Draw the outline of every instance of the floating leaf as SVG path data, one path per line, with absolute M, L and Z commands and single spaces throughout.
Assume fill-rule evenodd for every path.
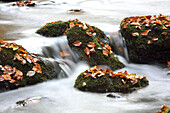
M 34 76 L 35 75 L 35 71 L 28 71 L 26 75 L 30 77 Z
M 74 22 L 70 22 L 69 27 L 71 28 L 75 26 Z
M 86 54 L 87 55 L 91 54 L 90 53 L 89 47 L 88 49 L 87 46 L 85 50 L 84 48 L 84 51 Z
M 135 37 L 140 35 L 138 34 L 140 33 L 136 32 L 131 34 L 133 35 L 131 36 L 135 36 Z
M 91 42 L 88 43 L 90 44 L 86 45 L 91 48 L 94 48 L 96 46 L 95 43 Z
M 78 40 L 74 42 L 73 45 L 76 46 L 81 46 L 82 42 Z
M 147 34 L 152 30 L 148 29 L 150 30 L 145 30 L 145 31 L 140 34 L 144 36 L 145 36 L 149 35 Z

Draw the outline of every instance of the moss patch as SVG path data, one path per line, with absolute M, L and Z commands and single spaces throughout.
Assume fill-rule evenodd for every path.
M 101 40 L 103 39 L 103 37 L 102 33 L 99 33 L 99 36 L 97 32 L 96 33 L 96 37 L 99 39 L 97 40 L 94 36 L 90 36 L 86 34 L 86 31 L 78 26 L 72 28 L 67 31 L 67 37 L 69 45 L 75 52 L 79 54 L 81 60 L 85 61 L 92 66 L 99 65 L 107 65 L 114 69 L 114 70 L 119 69 L 123 67 L 124 67 L 124 63 L 123 65 L 116 57 L 115 58 L 113 54 L 110 54 L 107 56 L 102 53 L 103 49 L 99 49 L 97 48 L 102 48 L 101 42 L 100 44 L 98 40 Z M 84 51 L 84 50 L 87 46 L 89 42 L 93 42 L 96 45 L 94 49 L 95 49 L 96 52 L 91 54 L 90 53 L 90 58 Z M 74 46 L 73 43 L 78 40 L 82 42 L 82 45 L 78 47 Z
M 138 88 L 144 87 L 148 85 L 148 79 L 147 81 L 146 77 L 133 79 L 127 78 L 127 74 L 124 73 L 114 74 L 111 70 L 107 69 L 100 69 L 92 68 L 88 70 L 87 70 L 79 75 L 76 80 L 75 83 L 74 87 L 78 89 L 83 91 L 98 92 L 102 93 L 105 92 L 121 92 L 125 93 L 130 92 Z M 134 81 L 135 81 L 135 83 L 131 82 Z M 137 76 L 135 75 L 133 74 L 133 76 Z M 131 76 L 130 74 L 129 76 Z
M 0 64 L 3 68 L 6 65 L 8 65 L 12 67 L 12 68 L 14 67 L 18 70 L 19 70 L 23 73 L 22 77 L 24 78 L 18 80 L 14 83 L 10 83 L 10 81 L 8 80 L 4 80 L 0 81 L 0 92 L 5 91 L 10 89 L 14 89 L 20 87 L 30 85 L 41 82 L 57 77 L 57 72 L 56 74 L 53 68 L 53 65 L 49 62 L 47 61 L 44 62 L 42 59 L 37 57 L 37 59 L 40 60 L 36 62 L 41 66 L 42 73 L 38 73 L 36 72 L 34 76 L 28 77 L 30 76 L 27 76 L 28 71 L 30 71 L 34 68 L 32 67 L 35 66 L 33 62 L 31 63 L 30 64 L 27 60 L 26 64 L 21 64 L 21 61 L 17 60 L 14 60 L 14 55 L 15 57 L 16 53 L 18 54 L 25 54 L 18 49 L 14 51 L 13 48 L 0 47 Z M 0 69 L 0 77 L 2 78 L 3 73 L 3 69 Z M 11 75 L 12 80 L 14 77 L 14 75 Z M 47 63 L 48 62 L 48 65 L 46 65 Z
M 138 63 L 156 63 L 154 62 L 161 63 L 167 63 L 168 60 L 170 60 L 170 45 L 169 47 L 170 41 L 170 21 L 168 16 L 160 15 L 158 16 L 145 16 L 129 17 L 122 20 L 121 25 L 121 31 L 122 35 L 125 39 L 127 47 L 129 57 L 130 61 Z

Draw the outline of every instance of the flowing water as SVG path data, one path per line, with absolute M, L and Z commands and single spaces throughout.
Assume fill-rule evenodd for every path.
M 127 112 L 136 113 L 154 113 L 160 109 L 161 105 L 166 104 L 170 107 L 170 77 L 164 69 L 155 65 L 151 65 L 128 63 L 123 57 L 119 56 L 118 57 L 126 66 L 126 67 L 115 72 L 127 70 L 130 73 L 135 73 L 139 75 L 145 75 L 149 81 L 149 86 L 145 88 L 138 90 L 128 94 L 116 93 L 112 93 L 121 96 L 121 98 L 110 98 L 106 97 L 107 93 L 98 94 L 98 93 L 81 92 L 73 87 L 76 77 L 83 71 L 89 68 L 88 64 L 79 61 L 77 56 L 68 46 L 67 41 L 65 36 L 61 36 L 56 38 L 46 38 L 35 33 L 36 30 L 51 21 L 75 19 L 76 18 L 91 25 L 96 26 L 112 36 L 112 38 L 117 37 L 116 33 L 119 29 L 119 25 L 122 19 L 129 16 L 144 15 L 152 14 L 153 15 L 158 15 L 161 13 L 165 15 L 170 15 L 170 0 L 52 0 L 54 1 L 37 0 L 37 7 L 13 7 L 8 5 L 12 3 L 0 3 L 0 38 L 8 41 L 12 41 L 22 45 L 29 51 L 44 55 L 48 59 L 59 63 L 59 65 L 69 77 L 45 82 L 39 84 L 10 91 L 2 93 L 0 93 L 0 113 L 66 113 L 106 113 L 129 113 Z M 30 103 L 26 106 L 22 107 L 17 106 L 16 102 L 33 96 L 41 96 L 42 98 L 39 103 Z M 85 12 L 79 13 L 68 12 L 68 10 L 73 8 L 81 8 Z M 120 42 L 119 47 L 124 47 L 120 46 L 121 42 Z

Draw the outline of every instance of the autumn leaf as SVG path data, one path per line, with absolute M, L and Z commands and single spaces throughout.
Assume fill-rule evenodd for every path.
M 33 66 L 32 70 L 38 73 L 42 73 L 42 71 L 40 65 L 37 63 L 35 63 L 35 66 Z
M 4 79 L 1 75 L 0 78 L 0 82 L 4 81 Z
M 109 50 L 111 50 L 111 47 L 107 44 L 106 43 L 104 47 Z
M 92 36 L 93 35 L 92 32 L 91 32 L 88 30 L 86 30 L 86 34 L 89 36 Z
M 19 50 L 24 53 L 28 54 L 28 52 L 22 47 L 20 47 Z
M 158 37 L 152 37 L 152 41 L 157 41 L 158 39 Z
M 76 46 L 81 46 L 82 42 L 78 40 L 74 42 L 73 45 Z
M 167 32 L 162 32 L 163 35 L 167 35 L 169 33 Z
M 75 26 L 74 22 L 70 22 L 69 27 L 72 28 Z
M 126 24 L 122 27 L 125 28 L 129 27 L 128 26 L 128 24 Z
M 28 71 L 26 75 L 27 76 L 31 77 L 35 75 L 35 71 Z
M 140 34 L 144 36 L 145 36 L 149 35 L 147 34 L 152 30 L 148 29 L 150 30 L 145 30 L 145 31 Z
M 82 29 L 86 30 L 88 28 L 85 23 L 82 27 Z
M 104 55 L 108 56 L 109 52 L 107 49 L 102 51 Z
M 139 36 L 139 33 L 137 32 L 133 33 L 132 32 L 132 36 L 137 37 L 135 36 Z
M 150 44 L 151 42 L 149 39 L 147 44 Z
M 162 25 L 162 24 L 161 20 L 156 20 L 155 23 Z
M 15 81 L 17 80 L 12 79 L 8 82 L 13 83 L 17 82 Z
M 89 31 L 93 32 L 93 29 L 90 25 L 89 27 Z
M 11 80 L 11 76 L 7 73 L 5 74 L 2 75 L 2 76 L 4 80 Z
M 94 48 L 94 46 L 91 50 L 90 48 L 90 53 L 95 53 L 96 52 Z
M 95 43 L 91 42 L 88 43 L 90 44 L 86 45 L 91 48 L 94 48 L 96 46 Z
M 90 53 L 89 47 L 88 49 L 87 46 L 85 50 L 84 48 L 84 51 L 86 54 L 87 55 L 91 54 Z

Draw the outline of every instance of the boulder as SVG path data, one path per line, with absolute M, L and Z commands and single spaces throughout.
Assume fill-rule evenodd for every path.
M 114 55 L 111 47 L 106 42 L 106 37 L 103 31 L 96 27 L 92 26 L 89 25 L 85 23 L 85 24 L 76 19 L 75 20 L 63 21 L 59 21 L 48 23 L 37 31 L 37 33 L 42 35 L 51 37 L 58 36 L 65 34 L 67 35 L 68 43 L 71 48 L 80 56 L 80 60 L 86 61 L 86 62 L 92 66 L 99 65 L 106 65 L 110 67 L 115 70 L 124 67 L 124 64 L 119 61 Z
M 154 16 L 149 15 L 147 16 L 142 16 L 130 17 L 123 19 L 120 26 L 122 35 L 124 37 L 126 44 L 128 52 L 128 55 L 131 62 L 140 63 L 155 63 L 166 64 L 169 59 L 170 61 L 170 18 L 169 16 L 165 16 L 160 14 L 159 16 L 154 15 Z
M 34 84 L 45 81 L 49 79 L 56 78 L 57 76 L 57 74 L 53 67 L 52 63 L 51 63 L 48 61 L 46 61 L 36 55 L 37 54 L 30 53 L 26 50 L 20 45 L 13 43 L 4 42 L 3 40 L 0 40 L 0 92 L 12 89 L 16 89 L 16 88 Z
M 75 83 L 74 87 L 82 91 L 86 91 L 102 93 L 107 92 L 118 92 L 127 93 L 143 87 L 147 86 L 149 83 L 145 76 L 141 76 L 134 74 L 136 73 L 128 74 L 126 70 L 123 74 L 122 72 L 114 73 L 112 70 L 108 69 L 102 69 L 98 68 L 95 66 L 81 73 L 77 78 L 75 82 Z

